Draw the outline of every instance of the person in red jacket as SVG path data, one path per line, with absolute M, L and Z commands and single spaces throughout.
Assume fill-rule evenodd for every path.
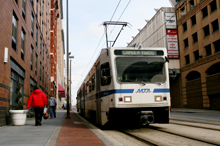
M 27 109 L 29 109 L 32 104 L 33 109 L 34 107 L 35 115 L 35 126 L 39 126 L 37 125 L 41 126 L 41 124 L 43 113 L 44 107 L 46 107 L 47 103 L 47 98 L 44 92 L 38 89 L 37 86 L 34 86 L 34 90 L 29 97 L 27 103 Z

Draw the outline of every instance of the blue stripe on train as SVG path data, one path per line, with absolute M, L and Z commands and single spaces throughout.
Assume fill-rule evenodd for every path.
M 153 93 L 170 93 L 170 89 L 164 89 L 166 88 L 162 89 L 154 89 Z

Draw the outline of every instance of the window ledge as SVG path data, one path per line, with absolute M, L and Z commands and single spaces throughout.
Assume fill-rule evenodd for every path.
M 205 36 L 204 35 L 204 39 L 209 36 L 210 36 L 210 34 Z
M 213 30 L 212 34 L 220 30 L 218 29 L 214 31 Z
M 196 23 L 192 25 L 191 28 L 196 25 Z
M 208 17 L 208 15 L 204 17 L 203 16 L 202 20 Z
M 194 42 L 193 41 L 193 45 L 197 43 L 198 41 Z
M 216 9 L 210 12 L 210 14 L 215 13 L 213 12 L 217 11 L 217 7 Z

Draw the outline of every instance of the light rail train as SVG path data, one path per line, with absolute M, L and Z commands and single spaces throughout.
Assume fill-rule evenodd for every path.
M 96 124 L 102 126 L 106 125 L 108 123 L 116 124 L 120 122 L 133 123 L 141 125 L 147 125 L 151 123 L 169 123 L 170 108 L 170 96 L 169 79 L 167 49 L 165 48 L 144 48 L 126 47 L 124 48 L 118 47 L 102 49 L 98 58 L 85 78 L 77 92 L 77 110 L 82 116 Z

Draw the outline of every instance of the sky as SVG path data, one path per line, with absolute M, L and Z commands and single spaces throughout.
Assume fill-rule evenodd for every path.
M 132 36 L 136 36 L 139 32 L 138 29 L 142 29 L 146 24 L 146 20 L 150 20 L 156 13 L 154 8 L 158 9 L 162 7 L 171 7 L 169 0 L 68 0 L 68 15 L 69 27 L 68 26 L 69 34 L 69 51 L 74 58 L 71 61 L 71 74 L 70 72 L 72 82 L 71 87 L 71 93 L 72 105 L 76 104 L 77 91 L 86 76 L 100 53 L 102 48 L 106 48 L 106 40 L 104 26 L 101 24 L 106 21 L 118 21 L 127 22 L 130 24 L 123 29 L 118 38 L 114 46 L 115 47 L 126 47 L 128 42 L 132 42 Z M 114 41 L 121 28 L 121 26 L 112 26 L 108 28 L 108 33 L 109 41 Z M 64 31 L 64 36 L 66 40 L 67 36 L 66 30 L 67 26 L 66 7 L 66 2 L 67 0 L 63 0 L 63 17 L 62 24 Z M 66 41 L 65 40 L 65 52 L 66 54 Z M 66 55 L 64 56 L 65 60 L 66 60 Z

